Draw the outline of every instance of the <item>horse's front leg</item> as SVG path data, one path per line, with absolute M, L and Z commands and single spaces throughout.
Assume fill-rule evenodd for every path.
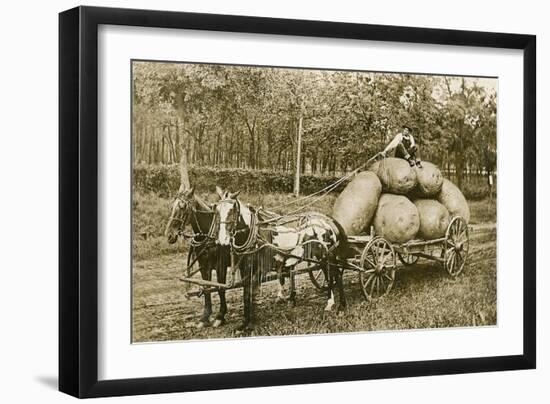
M 210 322 L 210 316 L 212 313 L 212 309 L 211 296 L 210 292 L 204 292 L 204 304 L 203 313 L 201 317 L 197 326 L 199 328 L 203 328 L 209 326 Z M 211 279 L 211 270 L 208 266 L 201 265 L 201 273 L 202 279 L 210 281 Z
M 335 272 L 336 283 L 338 288 L 339 296 L 339 306 L 337 310 L 342 311 L 346 308 L 347 304 L 345 294 L 343 283 L 343 271 L 345 271 L 336 265 L 332 267 Z
M 296 287 L 295 274 L 293 271 L 294 268 L 291 268 L 289 273 L 290 283 L 290 294 L 289 301 L 292 307 L 296 307 Z
M 251 289 L 249 316 L 249 320 L 248 331 L 254 331 L 256 324 L 256 298 L 259 286 L 260 286 L 261 273 L 261 269 L 257 265 L 253 265 L 251 272 L 251 284 L 250 291 Z
M 251 257 L 244 262 L 245 271 L 241 271 L 241 275 L 245 275 L 243 283 L 243 294 L 244 316 L 242 325 L 237 329 L 244 332 L 250 332 L 254 330 L 256 318 L 255 315 L 255 297 L 259 283 L 260 269 L 257 265 L 256 257 Z
M 225 323 L 225 316 L 227 312 L 226 295 L 226 290 L 223 288 L 219 288 L 218 292 L 220 300 L 220 310 L 216 315 L 214 320 L 213 327 L 219 327 Z M 221 268 L 217 268 L 216 272 L 217 274 L 217 279 L 219 283 L 226 283 L 227 267 L 223 267 Z
M 243 297 L 243 319 L 241 324 L 237 327 L 237 331 L 244 331 L 248 328 L 250 321 L 250 313 L 251 299 L 252 295 L 251 290 L 252 285 L 251 280 L 251 274 L 249 268 L 244 266 L 240 268 L 240 273 L 242 281 Z

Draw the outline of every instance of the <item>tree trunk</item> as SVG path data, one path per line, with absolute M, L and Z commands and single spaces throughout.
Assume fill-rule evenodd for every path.
M 455 149 L 455 164 L 457 184 L 458 188 L 462 190 L 462 189 L 464 162 L 463 138 L 463 118 L 459 123 L 458 143 Z
M 176 120 L 175 133 L 175 143 L 174 150 L 175 156 L 175 161 L 179 161 L 181 157 L 180 140 L 180 131 L 179 124 L 178 120 Z
M 171 125 L 170 123 L 167 127 L 167 138 L 169 147 L 168 154 L 168 162 L 175 162 L 176 160 L 176 155 L 174 141 L 173 143 L 171 132 Z
M 298 197 L 300 190 L 300 171 L 302 166 L 301 161 L 301 154 L 302 132 L 303 118 L 300 116 L 298 129 L 297 134 L 297 146 L 296 161 L 295 172 L 294 193 L 294 197 Z
M 163 165 L 165 162 L 165 139 L 166 138 L 162 137 L 161 142 L 161 146 L 160 157 L 161 155 L 160 161 Z
M 185 190 L 190 189 L 190 184 L 188 172 L 187 155 L 187 151 L 184 146 L 183 148 L 182 146 L 181 152 L 181 156 L 179 165 L 180 173 L 180 192 Z
M 153 162 L 153 147 L 155 131 L 153 127 L 150 133 L 149 139 L 148 156 L 148 164 L 152 164 Z

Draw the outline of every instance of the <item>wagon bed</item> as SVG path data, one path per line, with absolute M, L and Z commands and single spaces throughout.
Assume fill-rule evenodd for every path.
M 358 273 L 363 296 L 368 300 L 375 300 L 389 293 L 392 289 L 397 271 L 401 268 L 397 266 L 397 258 L 401 261 L 404 266 L 410 266 L 415 264 L 420 257 L 439 262 L 451 277 L 456 277 L 462 272 L 466 263 L 469 249 L 469 230 L 466 222 L 461 216 L 454 216 L 450 222 L 446 230 L 445 236 L 432 240 L 414 239 L 404 243 L 392 243 L 383 237 L 375 234 L 348 236 L 347 241 L 349 246 L 347 255 L 340 265 L 341 271 L 353 271 Z M 200 290 L 192 292 L 187 291 L 186 296 L 199 296 L 206 292 L 212 292 L 220 288 L 227 289 L 241 288 L 242 284 L 239 279 L 231 279 L 222 284 L 216 281 L 209 281 L 192 277 L 198 271 L 192 269 L 194 263 L 190 253 L 186 273 L 180 280 L 190 284 L 198 285 Z M 326 286 L 322 263 L 311 260 L 304 260 L 301 264 L 284 275 L 288 277 L 308 273 L 311 281 L 316 288 L 323 290 Z M 277 280 L 279 275 L 275 273 L 269 273 L 262 277 L 262 282 Z

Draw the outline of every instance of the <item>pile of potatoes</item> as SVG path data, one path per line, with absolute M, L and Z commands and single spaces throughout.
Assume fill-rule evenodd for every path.
M 373 164 L 368 170 L 360 173 L 350 182 L 336 200 L 333 209 L 333 216 L 342 226 L 348 235 L 368 234 L 370 226 L 374 226 L 376 234 L 384 237 L 390 242 L 403 243 L 416 238 L 427 240 L 443 237 L 450 221 L 455 216 L 460 216 L 469 222 L 470 216 L 469 206 L 461 191 L 452 183 L 443 177 L 440 170 L 434 165 L 428 162 L 422 162 L 422 168 L 410 166 L 406 160 L 397 158 L 386 158 Z

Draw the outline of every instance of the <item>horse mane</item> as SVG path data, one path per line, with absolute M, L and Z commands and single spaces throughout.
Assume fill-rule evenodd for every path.
M 209 211 L 211 211 L 212 210 L 204 200 L 199 196 L 195 194 L 193 195 L 195 200 L 198 204 L 202 210 Z

